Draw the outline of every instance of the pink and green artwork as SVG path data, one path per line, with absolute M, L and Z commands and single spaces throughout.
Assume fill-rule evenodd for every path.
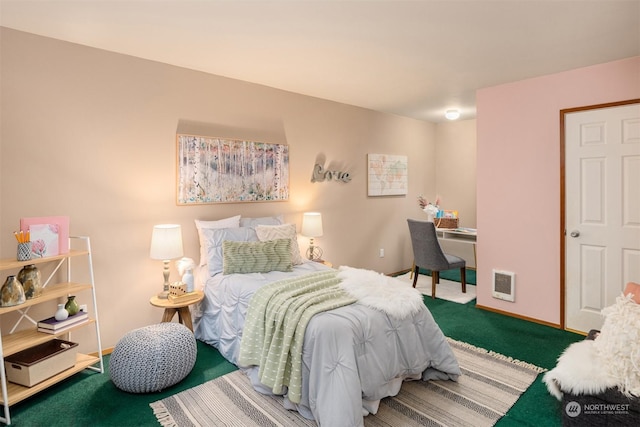
M 177 203 L 181 205 L 215 203 L 275 201 L 286 201 L 289 197 L 289 151 L 287 145 L 178 134 L 177 141 L 178 164 Z

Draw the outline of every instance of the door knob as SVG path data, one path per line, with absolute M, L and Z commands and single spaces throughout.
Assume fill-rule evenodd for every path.
M 574 238 L 576 238 L 580 236 L 580 232 L 576 230 L 574 230 L 570 232 L 570 236 Z

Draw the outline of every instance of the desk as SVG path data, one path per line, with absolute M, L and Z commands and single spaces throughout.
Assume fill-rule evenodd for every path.
M 474 261 L 475 266 L 477 269 L 477 257 L 476 253 L 477 233 L 476 229 L 447 229 L 437 228 L 436 231 L 439 240 L 446 241 L 461 242 L 459 243 L 471 244 L 473 245 Z

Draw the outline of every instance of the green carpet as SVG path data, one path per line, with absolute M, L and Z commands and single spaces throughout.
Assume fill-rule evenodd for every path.
M 198 356 L 193 370 L 181 383 L 157 393 L 143 394 L 131 394 L 118 390 L 110 380 L 108 370 L 103 374 L 84 371 L 58 384 L 31 398 L 10 407 L 12 425 L 34 427 L 51 427 L 64 426 L 69 427 L 104 426 L 117 427 L 140 426 L 159 426 L 156 419 L 149 406 L 150 403 L 218 377 L 238 369 L 228 362 L 213 348 L 199 341 L 197 345 Z M 105 365 L 108 369 L 108 355 L 105 359 Z
M 465 304 L 458 304 L 443 300 L 426 297 L 423 300 L 446 336 L 506 355 L 550 370 L 555 366 L 557 358 L 569 344 L 585 338 L 581 335 L 476 308 L 475 300 Z M 541 374 L 532 385 L 501 420 L 496 425 L 500 427 L 511 426 L 546 426 L 544 427 L 561 426 L 561 416 L 562 410 L 560 402 L 550 395 L 541 380 Z
M 153 402 L 237 369 L 222 358 L 216 350 L 198 341 L 198 358 L 193 371 L 180 383 L 159 393 L 143 394 L 131 394 L 120 391 L 110 382 L 108 372 L 102 375 L 85 371 L 33 397 L 11 407 L 12 424 L 18 426 L 38 427 L 77 426 L 111 426 L 115 427 L 142 426 L 159 426 L 149 406 Z M 462 304 L 424 297 L 424 301 L 445 334 L 449 337 L 491 350 L 549 369 L 553 368 L 560 353 L 571 343 L 584 338 L 579 335 L 478 309 L 473 302 Z M 548 394 L 540 376 L 496 426 L 561 426 L 561 403 Z M 108 367 L 108 356 L 105 361 Z

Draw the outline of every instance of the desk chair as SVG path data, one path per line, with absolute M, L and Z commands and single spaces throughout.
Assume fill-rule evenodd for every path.
M 462 293 L 466 293 L 466 261 L 459 257 L 453 255 L 445 254 L 442 250 L 437 238 L 436 229 L 433 222 L 408 219 L 408 223 L 412 244 L 414 256 L 413 287 L 416 287 L 420 267 L 431 270 L 432 282 L 432 298 L 435 298 L 436 290 L 436 286 L 439 282 L 439 271 L 454 269 L 460 268 Z

